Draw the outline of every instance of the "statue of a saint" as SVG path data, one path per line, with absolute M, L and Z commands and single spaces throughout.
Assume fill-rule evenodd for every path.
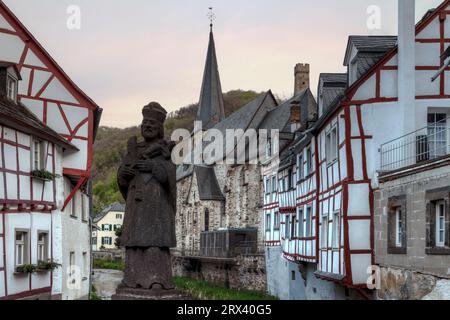
M 131 138 L 128 144 L 128 150 L 118 171 L 118 182 L 121 193 L 126 200 L 126 210 L 122 235 L 119 242 L 126 248 L 125 271 L 122 286 L 128 288 L 173 290 L 170 248 L 176 247 L 175 224 L 176 202 L 176 168 L 171 159 L 171 154 L 174 144 L 164 140 L 164 124 L 167 113 L 158 103 L 153 102 L 143 108 L 143 120 L 141 130 L 144 141 L 138 142 L 136 137 Z

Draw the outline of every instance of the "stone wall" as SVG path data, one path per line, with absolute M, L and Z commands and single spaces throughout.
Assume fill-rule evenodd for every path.
M 431 274 L 445 278 L 450 278 L 450 255 L 436 255 L 426 254 L 426 192 L 435 189 L 450 186 L 450 166 L 447 166 L 413 174 L 390 181 L 380 183 L 379 189 L 374 192 L 375 206 L 375 257 L 376 263 L 385 266 L 399 267 L 414 271 Z M 403 195 L 406 196 L 407 226 L 406 224 L 407 242 L 406 254 L 388 254 L 388 213 L 387 206 L 390 198 Z
M 389 300 L 445 300 L 450 299 L 450 279 L 443 279 L 430 274 L 426 274 L 402 268 L 386 267 L 380 267 L 380 277 L 381 279 L 380 288 L 377 292 L 378 299 Z
M 282 300 L 334 300 L 357 299 L 362 299 L 355 291 L 348 290 L 347 295 L 344 287 L 331 282 L 318 279 L 314 274 L 316 270 L 316 265 L 311 263 L 305 263 L 301 264 L 292 262 L 287 260 L 282 257 L 282 251 L 281 247 L 266 247 L 266 254 L 267 284 L 269 294 L 273 295 Z
M 173 275 L 187 277 L 194 279 L 204 280 L 217 285 L 222 286 L 237 290 L 242 289 L 266 292 L 266 276 L 264 255 L 252 255 L 240 256 L 234 259 L 226 259 L 190 258 L 176 255 L 172 257 Z

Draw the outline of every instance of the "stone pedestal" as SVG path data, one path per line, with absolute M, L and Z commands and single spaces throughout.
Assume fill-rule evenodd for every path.
M 182 292 L 178 290 L 165 290 L 160 288 L 150 289 L 146 289 L 128 288 L 121 285 L 117 288 L 116 294 L 112 296 L 111 300 L 193 300 Z

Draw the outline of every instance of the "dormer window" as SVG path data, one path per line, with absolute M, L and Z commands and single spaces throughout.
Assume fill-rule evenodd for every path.
M 22 79 L 17 67 L 14 63 L 4 62 L 0 62 L 0 98 L 10 100 L 17 103 L 18 99 L 18 82 Z
M 42 141 L 35 138 L 33 139 L 32 152 L 32 169 L 35 170 L 41 170 L 45 169 L 44 152 L 45 143 Z
M 7 91 L 6 89 L 7 96 L 10 100 L 17 101 L 17 80 L 15 80 L 12 76 L 8 75 L 7 78 Z

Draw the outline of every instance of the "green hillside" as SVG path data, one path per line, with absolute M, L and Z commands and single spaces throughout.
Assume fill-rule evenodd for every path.
M 127 142 L 131 136 L 140 136 L 140 130 L 138 126 L 123 129 L 101 126 L 98 131 L 96 141 L 94 145 L 93 170 L 93 191 L 94 215 L 107 205 L 118 201 L 123 202 L 122 197 L 119 192 L 116 180 L 116 173 L 121 160 L 125 152 Z M 174 129 L 183 128 L 189 130 L 193 130 L 193 124 L 198 108 L 198 104 L 194 104 L 184 107 L 169 115 L 165 125 L 166 129 L 166 136 L 169 138 Z M 251 91 L 234 90 L 224 94 L 224 105 L 226 117 L 231 114 L 257 97 L 258 93 Z

